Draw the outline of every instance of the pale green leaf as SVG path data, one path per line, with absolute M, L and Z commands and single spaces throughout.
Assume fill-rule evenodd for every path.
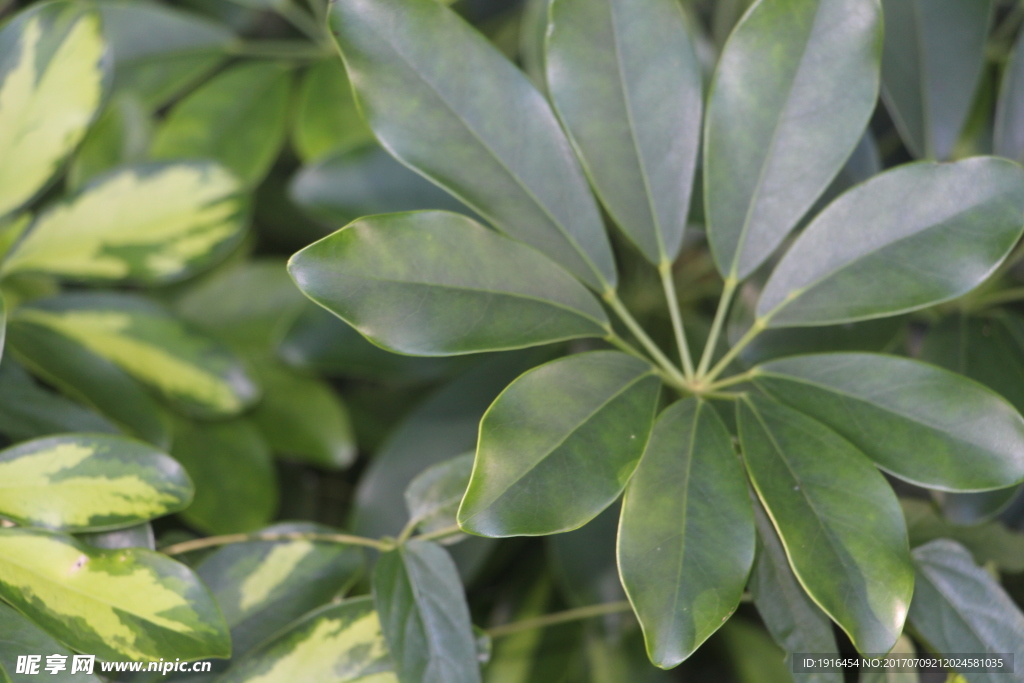
M 404 496 L 411 520 L 414 520 L 419 530 L 424 533 L 449 528 L 456 525 L 456 518 L 458 509 L 469 482 L 474 460 L 474 453 L 470 452 L 427 468 L 413 479 L 405 491 Z M 460 540 L 464 538 L 457 535 L 439 542 L 448 543 Z
M 358 110 L 344 66 L 335 56 L 314 64 L 303 74 L 298 91 L 296 109 L 293 119 L 291 136 L 296 151 L 302 160 L 308 163 L 331 153 L 346 152 L 373 141 L 373 135 Z

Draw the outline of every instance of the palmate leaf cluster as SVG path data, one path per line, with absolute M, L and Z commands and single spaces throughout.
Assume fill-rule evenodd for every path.
M 489 682 L 670 681 L 677 675 L 752 681 L 813 679 L 788 672 L 793 652 L 1024 653 L 1022 502 L 1024 322 L 1015 307 L 1024 218 L 1024 49 L 1013 48 L 1024 11 L 996 0 L 532 0 L 504 5 L 428 0 L 98 2 L 8 6 L 0 40 L 0 514 L 0 680 L 22 681 L 13 666 L 24 642 L 51 653 L 87 652 L 105 660 L 219 660 L 209 681 Z

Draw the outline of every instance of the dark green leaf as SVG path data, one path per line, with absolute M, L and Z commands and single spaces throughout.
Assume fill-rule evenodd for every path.
M 373 593 L 382 628 L 399 680 L 403 683 L 479 683 L 481 679 L 474 636 L 464 593 L 453 561 L 441 547 L 428 542 L 412 540 L 397 549 L 381 556 L 373 573 Z
M 99 550 L 76 542 L 72 537 L 39 530 L 17 528 L 0 530 L 0 596 L 66 646 L 108 660 L 204 659 L 230 656 L 231 645 L 227 627 L 209 591 L 188 568 L 163 555 L 144 549 Z
M 112 99 L 104 112 L 88 132 L 71 161 L 68 171 L 68 184 L 71 189 L 78 189 L 94 178 L 122 164 L 142 162 L 150 146 L 152 122 L 148 113 L 138 99 L 126 92 Z
M 975 564 L 970 554 L 960 544 L 947 540 L 936 540 L 915 549 L 913 555 L 916 568 L 916 586 L 909 616 L 910 624 L 934 652 L 967 652 L 981 654 L 1019 653 L 1024 645 L 1024 614 L 993 577 Z M 1006 673 L 975 673 L 968 674 L 971 682 L 992 683 L 1006 680 Z
M 643 629 L 651 662 L 662 668 L 672 668 L 686 659 L 731 616 L 739 604 L 754 559 L 755 543 L 754 522 L 745 478 L 727 429 L 711 405 L 690 398 L 669 406 L 658 418 L 642 458 L 626 490 L 619 531 L 618 562 L 624 585 Z
M 936 491 L 932 493 L 943 512 L 944 516 L 955 524 L 966 525 L 974 525 L 994 518 L 1011 505 L 1023 488 L 1019 485 L 979 493 L 956 493 Z
M 983 282 L 1002 261 L 1024 231 L 1024 170 L 1014 163 L 991 157 L 978 157 L 947 164 L 925 163 L 909 164 L 884 173 L 845 193 L 820 214 L 803 232 L 779 263 L 766 285 L 756 308 L 760 323 L 776 327 L 834 324 L 898 314 L 959 297 Z
M 906 531 L 896 497 L 884 478 L 864 455 L 826 426 L 786 406 L 752 396 L 738 402 L 739 435 L 750 478 L 783 543 L 792 569 L 809 596 L 847 633 L 860 652 L 885 653 L 895 644 L 903 626 L 914 585 Z
M 56 654 L 66 656 L 69 663 L 66 670 L 55 674 L 46 672 L 46 680 L 56 683 L 101 683 L 100 679 L 93 675 L 80 673 L 70 674 L 73 651 L 66 648 L 27 618 L 6 604 L 0 603 L 0 680 L 4 683 L 30 683 L 39 678 L 35 675 L 16 674 L 18 657 L 28 654 Z M 40 665 L 40 672 L 44 671 L 45 659 Z
M 722 53 L 709 96 L 704 153 L 705 207 L 709 240 L 718 270 L 728 278 L 744 279 L 774 251 L 838 173 L 858 143 L 874 109 L 878 91 L 883 19 L 877 2 L 869 0 L 763 0 L 752 7 L 732 33 Z
M 419 530 L 424 533 L 436 531 L 454 526 L 458 509 L 469 482 L 474 460 L 474 453 L 470 452 L 427 468 L 413 479 L 406 490 L 404 496 L 411 520 L 416 520 Z M 440 542 L 460 540 L 460 536 L 454 536 Z
M 599 292 L 616 285 L 615 263 L 597 208 L 574 154 L 548 103 L 521 71 L 509 62 L 482 36 L 435 0 L 342 0 L 332 5 L 330 22 L 369 126 L 392 154 L 449 191 L 510 236 L 538 248 Z
M 551 573 L 557 582 L 562 597 L 572 608 L 624 600 L 626 596 L 620 579 L 616 553 L 617 534 L 621 510 L 621 505 L 614 503 L 581 528 L 568 532 L 545 537 L 545 549 Z M 604 624 L 620 622 L 623 615 L 609 615 L 604 618 Z
M 915 547 L 940 538 L 955 540 L 969 549 L 979 564 L 992 563 L 1001 570 L 1010 573 L 1024 573 L 1024 533 L 1013 532 L 998 522 L 990 522 L 968 527 L 952 524 L 941 517 L 931 504 L 924 500 L 903 499 L 901 502 L 908 528 L 911 547 Z
M 270 61 L 244 63 L 224 71 L 191 93 L 173 108 L 155 135 L 151 152 L 155 159 L 182 159 L 203 158 L 214 159 L 230 170 L 248 186 L 255 186 L 264 177 L 275 159 L 285 138 L 291 80 L 291 71 L 287 66 Z
M 661 383 L 648 364 L 614 350 L 572 355 L 549 363 L 520 376 L 491 405 L 480 424 L 480 438 L 473 475 L 458 515 L 460 527 L 471 533 L 493 537 L 552 534 L 579 528 L 619 497 L 643 453 L 652 426 Z
M 297 253 L 289 262 L 289 270 L 300 288 L 313 300 L 336 314 L 377 344 L 400 353 L 429 356 L 512 349 L 581 337 L 606 336 L 609 322 L 597 299 L 563 270 L 531 248 L 490 231 L 464 216 L 445 212 L 414 212 L 364 218 Z
M 761 627 L 745 619 L 733 618 L 726 623 L 721 630 L 721 642 L 739 683 L 793 683 L 793 675 L 784 662 L 784 654 Z
M 950 155 L 966 123 L 985 62 L 985 46 L 993 5 L 992 0 L 883 0 L 886 29 L 885 49 L 882 65 L 883 85 L 882 94 L 887 107 L 908 149 L 916 156 L 943 159 Z
M 210 589 L 221 608 L 231 632 L 235 656 L 245 653 L 307 612 L 328 602 L 348 589 L 362 569 L 364 557 L 358 548 L 336 544 L 295 540 L 291 541 L 254 541 L 226 546 L 203 559 L 196 569 L 198 575 Z M 262 529 L 260 533 L 274 534 L 331 533 L 332 529 L 311 523 L 281 523 Z
M 650 262 L 657 264 L 674 262 L 682 245 L 699 146 L 703 103 L 700 68 L 678 0 L 556 0 L 551 6 L 546 51 L 547 84 L 556 109 L 576 147 L 601 200 L 615 220 Z
M 996 112 L 994 136 L 994 153 L 1019 161 L 1024 161 L 1024 46 L 1024 31 L 1019 35 L 1003 74 Z
M 359 113 L 344 66 L 335 56 L 313 64 L 304 74 L 298 90 L 298 99 L 292 125 L 292 141 L 298 155 L 306 162 L 313 161 L 331 153 L 344 152 L 357 148 L 373 140 L 373 135 Z
M 826 424 L 890 473 L 919 485 L 945 490 L 974 491 L 1010 486 L 1024 479 L 1024 420 L 1010 404 L 987 388 L 957 374 L 913 360 L 882 355 L 849 353 L 800 356 L 774 361 L 756 367 L 753 382 L 776 399 Z
M 104 549 L 145 548 L 151 550 L 156 550 L 154 531 L 151 524 L 148 522 L 122 529 L 103 532 L 77 534 L 78 539 L 91 546 Z

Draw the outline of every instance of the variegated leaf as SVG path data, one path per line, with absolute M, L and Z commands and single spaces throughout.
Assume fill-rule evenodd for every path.
M 42 5 L 17 17 L 0 31 L 0 187 L 0 216 L 6 215 L 32 199 L 49 181 L 65 158 L 81 140 L 99 108 L 108 80 L 107 51 L 101 35 L 99 18 L 95 13 L 82 11 L 81 3 L 59 2 Z
M 182 277 L 223 257 L 238 242 L 245 224 L 247 209 L 240 182 L 221 166 L 208 162 L 147 164 L 122 167 L 89 183 L 78 194 L 40 214 L 22 242 L 14 249 L 0 270 L 0 274 L 29 272 L 46 273 L 79 280 L 100 281 L 126 281 L 144 284 L 155 284 Z
M 25 525 L 76 531 L 96 531 L 130 526 L 185 508 L 192 499 L 193 487 L 182 467 L 170 457 L 142 442 L 112 435 L 62 435 L 25 442 L 0 452 L 0 515 Z
M 12 528 L 0 530 L 0 596 L 67 647 L 108 660 L 204 659 L 228 657 L 231 649 L 227 625 L 209 591 L 189 568 L 163 555 L 144 549 L 101 550 L 89 547 L 66 535 L 36 529 Z
M 223 417 L 238 414 L 258 399 L 259 389 L 240 360 L 221 344 L 188 328 L 161 306 L 139 296 L 124 294 L 98 294 L 76 293 L 51 298 L 17 309 L 11 321 L 52 330 L 119 366 L 123 370 L 154 389 L 179 410 L 201 417 Z
M 0 683 L 26 683 L 36 678 L 17 673 L 18 657 L 28 654 L 55 654 L 70 657 L 73 653 L 61 645 L 31 621 L 6 604 L 0 603 Z M 47 683 L 101 683 L 100 679 L 93 675 L 81 673 L 72 674 L 66 670 L 58 673 L 48 673 L 46 677 Z

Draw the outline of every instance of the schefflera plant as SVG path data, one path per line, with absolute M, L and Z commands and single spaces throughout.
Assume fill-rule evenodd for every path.
M 928 577 L 936 548 L 911 553 L 899 502 L 882 472 L 929 489 L 967 493 L 1007 487 L 1024 479 L 1024 420 L 1005 399 L 969 379 L 917 360 L 868 352 L 798 355 L 743 369 L 737 357 L 766 330 L 834 325 L 898 315 L 960 297 L 987 280 L 1024 232 L 1024 169 L 995 157 L 907 164 L 872 177 L 804 220 L 859 143 L 878 100 L 884 17 L 878 0 L 758 0 L 726 42 L 706 97 L 686 18 L 676 0 L 552 0 L 546 44 L 546 97 L 479 34 L 435 0 L 336 0 L 330 22 L 362 112 L 379 141 L 394 157 L 459 198 L 491 227 L 461 215 L 432 211 L 364 217 L 294 255 L 289 269 L 302 291 L 380 346 L 402 354 L 436 356 L 506 350 L 582 338 L 602 339 L 612 348 L 565 356 L 524 373 L 504 390 L 483 417 L 472 475 L 457 517 L 463 531 L 490 537 L 547 535 L 580 528 L 624 494 L 618 533 L 619 572 L 655 665 L 673 668 L 688 657 L 736 610 L 755 565 L 751 586 L 766 621 L 782 590 L 824 630 L 803 641 L 836 649 L 825 614 L 865 653 L 889 652 L 904 629 L 917 575 Z M 690 355 L 673 279 L 701 155 L 706 239 L 725 286 L 703 353 Z M 652 340 L 619 298 L 616 260 L 594 193 L 612 221 L 661 274 L 679 363 Z M 740 285 L 770 262 L 797 226 L 806 224 L 770 270 L 748 331 L 728 350 L 719 351 L 731 304 Z M 392 655 L 401 659 L 403 643 L 389 637 Z M 786 631 L 783 614 L 768 629 Z

